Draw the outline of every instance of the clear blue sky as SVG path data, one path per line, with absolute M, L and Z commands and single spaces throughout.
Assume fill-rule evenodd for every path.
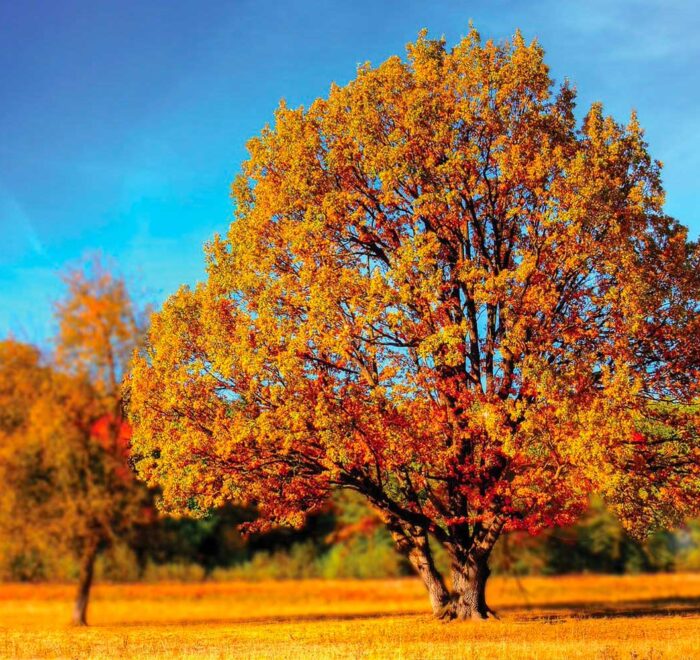
M 379 62 L 403 49 L 422 27 L 452 43 L 466 33 L 470 17 L 484 37 L 506 38 L 519 26 L 527 37 L 540 39 L 556 80 L 568 76 L 578 88 L 581 108 L 598 99 L 621 121 L 636 107 L 654 156 L 664 161 L 668 211 L 690 227 L 693 238 L 700 232 L 700 203 L 697 186 L 700 163 L 700 6 L 695 0 L 510 0 L 295 1 L 63 0 L 58 1 L 0 0 L 0 337 L 9 332 L 28 340 L 43 342 L 51 333 L 51 303 L 62 290 L 56 273 L 91 250 L 102 250 L 158 302 L 183 283 L 192 283 L 203 276 L 202 243 L 230 223 L 229 185 L 245 154 L 245 141 L 264 126 L 281 97 L 296 106 L 326 93 L 332 80 L 342 84 L 353 77 L 358 62 Z

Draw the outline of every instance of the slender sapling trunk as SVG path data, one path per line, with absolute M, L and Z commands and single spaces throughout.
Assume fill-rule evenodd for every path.
M 96 548 L 90 547 L 83 554 L 81 561 L 78 588 L 73 612 L 72 621 L 73 625 L 83 626 L 87 626 L 87 611 L 89 600 L 90 590 L 92 585 L 94 569 L 94 565 L 97 553 Z

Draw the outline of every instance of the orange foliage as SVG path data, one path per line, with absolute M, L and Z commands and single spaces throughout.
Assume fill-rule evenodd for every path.
M 697 394 L 700 359 L 699 255 L 682 226 L 664 214 L 659 164 L 650 157 L 636 116 L 623 127 L 593 104 L 579 127 L 574 116 L 575 91 L 565 84 L 555 90 L 540 46 L 517 35 L 507 44 L 483 43 L 475 30 L 452 49 L 423 35 L 409 47 L 406 62 L 394 56 L 376 68 L 361 66 L 356 79 L 303 109 L 278 108 L 273 125 L 249 143 L 250 158 L 233 186 L 236 218 L 226 237 L 216 237 L 207 248 L 208 280 L 193 289 L 181 288 L 153 318 L 147 350 L 136 362 L 130 381 L 135 457 L 142 476 L 162 488 L 166 509 L 198 513 L 232 499 L 255 503 L 260 512 L 257 528 L 277 523 L 297 525 L 338 486 L 364 493 L 428 584 L 438 613 L 448 599 L 427 547 L 428 532 L 452 555 L 455 585 L 482 580 L 490 550 L 503 529 L 536 530 L 573 521 L 585 507 L 590 491 L 601 491 L 629 528 L 640 535 L 698 510 L 700 495 Z
M 148 490 L 136 480 L 128 462 L 131 428 L 122 418 L 120 380 L 141 333 L 123 282 L 94 261 L 87 270 L 68 273 L 68 297 L 57 306 L 59 326 L 55 362 L 42 363 L 36 348 L 10 341 L 0 343 L 0 402 L 8 407 L 0 416 L 0 476 L 5 488 L 0 500 L 0 528 L 14 543 L 4 551 L 20 556 L 29 550 L 38 551 L 50 544 L 77 556 L 81 571 L 82 604 L 77 610 L 76 621 L 83 623 L 95 557 L 103 548 L 152 516 Z

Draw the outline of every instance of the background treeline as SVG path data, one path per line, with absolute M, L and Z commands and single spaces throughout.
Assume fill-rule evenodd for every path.
M 140 527 L 129 539 L 116 541 L 97 558 L 95 570 L 96 579 L 106 581 L 215 580 L 238 579 L 359 578 L 397 577 L 412 574 L 410 566 L 395 550 L 389 534 L 363 502 L 350 494 L 338 493 L 325 511 L 312 517 L 303 530 L 278 530 L 272 533 L 244 538 L 236 527 L 239 523 L 252 519 L 251 512 L 230 506 L 214 512 L 206 520 L 158 519 Z M 535 537 L 522 533 L 510 534 L 501 539 L 494 552 L 494 573 L 514 575 L 558 574 L 582 572 L 623 573 L 700 570 L 700 522 L 694 520 L 685 529 L 655 534 L 643 544 L 631 538 L 598 500 L 594 499 L 589 512 L 579 523 L 570 527 L 553 529 Z M 5 544 L 0 549 L 0 576 L 7 581 L 64 581 L 77 579 L 80 567 L 76 560 L 59 549 L 39 545 L 16 553 Z M 440 563 L 448 559 L 438 555 Z

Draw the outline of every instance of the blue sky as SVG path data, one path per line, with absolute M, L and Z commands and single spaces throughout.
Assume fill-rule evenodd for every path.
M 542 0 L 267 1 L 94 0 L 70 1 L 0 0 L 0 337 L 10 332 L 25 340 L 44 342 L 52 333 L 52 301 L 62 293 L 57 273 L 91 251 L 102 250 L 133 281 L 137 291 L 159 302 L 183 283 L 193 283 L 203 275 L 202 243 L 231 222 L 229 186 L 245 155 L 245 142 L 267 122 L 281 97 L 296 106 L 326 93 L 332 80 L 342 85 L 353 77 L 358 62 L 380 62 L 403 49 L 422 27 L 454 44 L 466 32 L 471 18 L 484 37 L 506 38 L 519 26 L 527 37 L 540 39 L 556 80 L 568 76 L 579 90 L 579 110 L 598 99 L 621 121 L 636 107 L 653 155 L 663 161 L 668 211 L 689 227 L 694 238 L 700 233 L 700 200 L 697 187 L 700 156 L 700 4 L 693 0 Z

